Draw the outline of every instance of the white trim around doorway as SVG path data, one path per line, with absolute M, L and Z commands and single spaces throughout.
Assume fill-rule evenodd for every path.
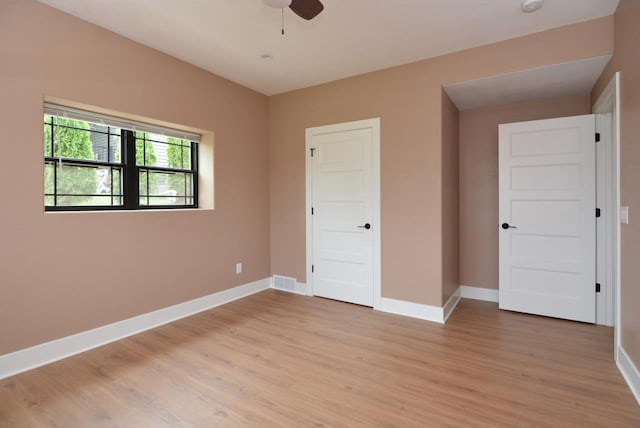
M 620 219 L 619 215 L 620 199 L 620 91 L 620 73 L 617 71 L 591 109 L 596 116 L 597 132 L 601 133 L 602 148 L 598 148 L 598 153 L 602 155 L 603 162 L 598 161 L 598 173 L 603 176 L 598 177 L 598 188 L 603 197 L 598 199 L 598 204 L 604 204 L 600 207 L 606 211 L 604 228 L 606 233 L 598 240 L 599 254 L 605 254 L 604 260 L 598 260 L 598 269 L 605 274 L 601 290 L 601 294 L 598 298 L 597 324 L 614 325 L 614 346 L 616 362 L 618 358 L 618 349 L 620 342 L 620 259 Z M 608 145 L 608 150 L 602 150 Z

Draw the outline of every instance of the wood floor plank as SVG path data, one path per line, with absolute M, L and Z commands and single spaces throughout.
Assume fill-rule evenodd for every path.
M 446 326 L 379 312 L 364 307 L 270 290 L 61 361 L 0 381 L 0 427 L 294 427 L 318 426 L 331 427 L 395 426 L 400 427 L 640 427 L 640 409 L 613 362 L 613 330 L 605 327 L 500 311 L 495 304 L 462 299 Z

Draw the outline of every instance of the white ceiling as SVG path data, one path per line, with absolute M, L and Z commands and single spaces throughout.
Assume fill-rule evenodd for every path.
M 619 0 L 547 0 L 538 12 L 525 14 L 520 9 L 521 0 L 322 0 L 326 9 L 312 21 L 305 21 L 285 9 L 285 35 L 281 36 L 281 11 L 264 5 L 262 0 L 39 0 L 45 3 L 268 95 L 275 94 L 482 45 L 556 27 L 614 14 Z M 263 54 L 272 54 L 273 60 L 260 59 Z
M 591 91 L 612 55 L 606 55 L 597 57 L 548 66 L 494 76 L 486 78 L 449 84 L 443 87 L 460 111 L 484 106 L 505 104 L 528 100 L 587 93 Z

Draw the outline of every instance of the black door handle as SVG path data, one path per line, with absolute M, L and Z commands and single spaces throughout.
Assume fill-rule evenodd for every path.
M 506 230 L 506 229 L 513 228 L 515 229 L 517 227 L 509 225 L 509 223 L 502 223 L 501 227 Z
M 358 228 L 362 228 L 367 229 L 367 230 L 371 228 L 371 225 L 369 223 L 365 223 L 365 224 L 361 226 L 357 226 Z

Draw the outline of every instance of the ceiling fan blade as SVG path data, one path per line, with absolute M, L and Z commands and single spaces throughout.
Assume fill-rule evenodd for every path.
M 324 8 L 323 4 L 318 0 L 292 0 L 291 5 L 289 6 L 292 11 L 302 18 L 306 20 L 310 20 L 317 16 Z

